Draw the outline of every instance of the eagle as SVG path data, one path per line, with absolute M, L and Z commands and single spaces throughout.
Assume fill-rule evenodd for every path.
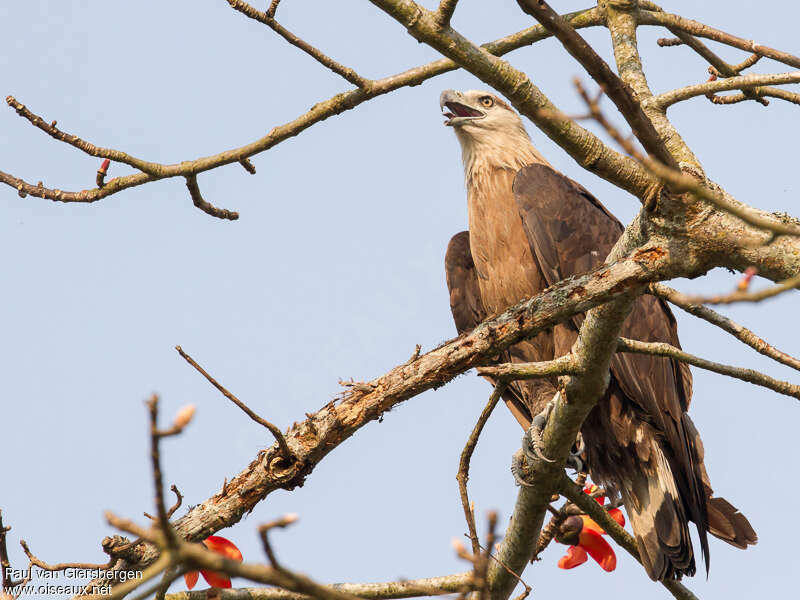
M 623 225 L 584 187 L 555 170 L 534 147 L 518 114 L 502 99 L 490 92 L 445 90 L 440 97 L 440 106 L 461 147 L 468 201 L 469 231 L 460 232 L 450 240 L 444 260 L 452 314 L 459 334 L 473 329 L 477 324 L 565 278 L 591 270 L 602 263 L 622 233 Z M 621 496 L 634 532 L 643 565 L 652 580 L 677 579 L 695 574 L 696 568 L 688 521 L 696 525 L 707 571 L 709 564 L 708 533 L 742 549 L 757 542 L 757 536 L 746 517 L 726 499 L 714 495 L 704 463 L 704 451 L 698 432 L 687 412 L 692 394 L 692 377 L 687 365 L 669 358 L 619 353 L 611 359 L 609 387 L 581 426 L 583 449 L 581 457 L 593 480 Z M 622 336 L 649 342 L 666 342 L 680 348 L 675 318 L 663 299 L 644 294 L 637 299 L 622 329 Z M 584 317 L 581 313 L 547 331 L 510 347 L 500 359 L 512 362 L 546 361 L 570 353 Z M 518 422 L 526 429 L 558 391 L 556 377 L 513 382 L 502 397 Z

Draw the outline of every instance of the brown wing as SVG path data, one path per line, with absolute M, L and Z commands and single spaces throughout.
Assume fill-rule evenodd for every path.
M 671 576 L 681 572 L 694 573 L 694 564 L 684 510 L 698 526 L 705 562 L 708 567 L 708 518 L 707 495 L 703 483 L 704 469 L 698 436 L 685 413 L 690 402 L 692 382 L 688 367 L 670 359 L 623 353 L 614 356 L 611 363 L 612 379 L 606 402 L 586 424 L 600 430 L 583 436 L 597 439 L 597 447 L 587 449 L 595 458 L 592 470 L 629 488 L 620 490 L 640 509 L 631 519 L 645 532 L 638 536 L 650 577 Z M 587 271 L 602 263 L 624 229 L 602 204 L 580 185 L 544 165 L 532 165 L 518 172 L 514 182 L 514 194 L 531 247 L 549 286 L 568 276 Z M 676 322 L 667 305 L 659 299 L 647 295 L 638 298 L 622 330 L 623 336 L 646 341 L 663 341 L 679 347 Z M 568 352 L 575 340 L 584 315 L 578 315 L 571 320 L 571 326 L 554 330 L 556 354 Z M 667 494 L 652 487 L 658 478 L 674 480 L 675 493 Z M 732 543 L 748 536 L 749 523 L 736 534 L 719 536 Z M 648 509 L 638 500 L 659 493 L 664 497 Z M 621 451 L 617 457 L 609 449 L 609 429 L 615 436 Z M 651 473 L 648 479 L 636 474 L 643 469 Z M 664 513 L 673 515 L 673 519 L 664 519 Z M 714 534 L 722 529 L 711 527 Z
M 452 237 L 448 245 L 445 258 L 446 277 L 450 298 L 450 306 L 458 334 L 468 332 L 488 317 L 482 302 L 474 263 L 470 249 L 469 232 L 463 231 Z M 517 383 L 509 385 L 502 398 L 511 412 L 523 428 L 528 429 L 531 421 L 529 406 L 525 399 L 525 391 Z M 504 362 L 511 359 L 507 356 L 503 356 Z M 487 378 L 490 382 L 495 383 L 491 378 Z

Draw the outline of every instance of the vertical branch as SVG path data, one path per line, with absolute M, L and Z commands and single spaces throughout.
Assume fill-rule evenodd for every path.
M 480 545 L 475 523 L 474 514 L 469 501 L 467 486 L 471 458 L 482 430 L 496 406 L 506 387 L 506 383 L 498 383 L 494 389 L 476 424 L 473 429 L 461 454 L 457 478 L 462 505 L 465 515 L 472 547 L 473 555 L 477 556 L 480 551 Z

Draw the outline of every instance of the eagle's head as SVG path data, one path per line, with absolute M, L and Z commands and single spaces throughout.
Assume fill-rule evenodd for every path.
M 462 148 L 462 155 L 467 179 L 470 180 L 476 172 L 495 168 L 516 170 L 534 162 L 547 163 L 532 145 L 529 137 L 519 116 L 508 103 L 493 93 L 477 90 L 464 91 L 446 90 L 440 94 L 440 107 L 447 119 L 445 125 L 453 127 Z

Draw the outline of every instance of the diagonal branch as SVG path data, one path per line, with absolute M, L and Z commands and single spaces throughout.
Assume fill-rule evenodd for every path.
M 238 407 L 254 421 L 269 430 L 272 434 L 285 458 L 290 461 L 294 456 L 289 448 L 283 435 L 278 427 L 258 415 L 245 404 L 218 382 L 208 373 L 189 355 L 179 346 L 174 347 L 182 357 L 201 374 L 221 393 Z
M 544 292 L 511 308 L 499 316 L 485 321 L 472 331 L 421 356 L 411 363 L 398 366 L 365 386 L 350 390 L 302 422 L 294 425 L 285 436 L 287 444 L 297 459 L 288 465 L 277 444 L 261 452 L 248 467 L 230 481 L 224 490 L 196 506 L 172 524 L 179 538 L 198 542 L 222 528 L 236 523 L 270 493 L 279 489 L 291 489 L 302 484 L 305 478 L 324 457 L 365 425 L 380 418 L 393 407 L 427 390 L 439 387 L 463 372 L 483 364 L 510 346 L 576 314 L 628 293 L 659 278 L 676 275 L 661 270 L 672 263 L 668 248 L 652 247 L 615 263 L 604 265 L 589 273 L 559 282 Z M 139 568 L 152 563 L 159 554 L 154 547 L 142 550 L 138 563 L 121 562 L 120 569 Z M 108 584 L 107 580 L 95 580 L 90 585 Z M 567 453 L 575 435 L 566 446 Z
M 584 68 L 591 77 L 600 84 L 604 91 L 616 106 L 648 153 L 667 165 L 677 168 L 677 164 L 652 122 L 644 112 L 634 91 L 613 72 L 609 66 L 583 38 L 559 15 L 544 0 L 517 0 L 523 11 L 535 18 L 559 40 L 565 48 Z
M 690 297 L 674 289 L 662 284 L 651 284 L 650 292 L 674 304 L 690 314 L 703 319 L 721 328 L 758 352 L 780 363 L 800 371 L 800 360 L 777 349 L 748 329 L 730 319 L 703 305 L 694 303 Z
M 57 128 L 55 119 L 49 123 L 42 117 L 33 113 L 23 104 L 19 102 L 12 96 L 6 96 L 6 103 L 16 111 L 18 115 L 25 119 L 35 126 L 57 140 L 68 144 L 91 156 L 110 159 L 116 162 L 124 163 L 145 173 L 154 174 L 160 165 L 140 159 L 118 150 L 100 147 L 92 143 L 82 139 L 76 135 L 67 133 Z
M 617 352 L 628 352 L 647 355 L 669 357 L 694 366 L 745 381 L 763 387 L 770 389 L 778 393 L 800 399 L 800 386 L 776 379 L 753 369 L 741 368 L 714 362 L 688 353 L 667 343 L 659 342 L 644 342 L 620 337 L 617 344 Z
M 274 14 L 277 3 L 265 12 L 261 12 L 243 0 L 227 0 L 232 8 L 250 18 L 265 24 L 291 44 L 311 56 L 324 66 L 359 88 L 365 88 L 370 86 L 372 82 L 362 77 L 352 69 L 341 64 L 329 57 L 309 43 L 298 37 L 277 22 L 274 18 Z

